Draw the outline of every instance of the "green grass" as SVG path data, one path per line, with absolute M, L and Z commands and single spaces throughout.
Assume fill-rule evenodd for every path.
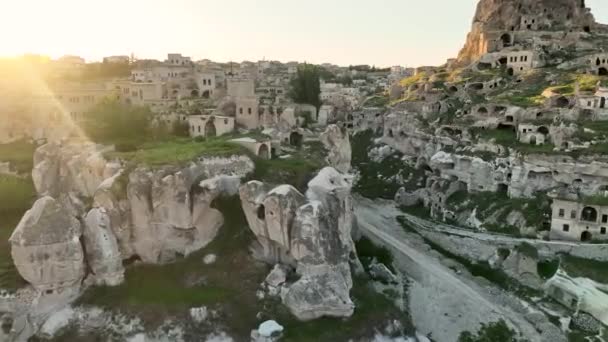
M 278 299 L 258 300 L 255 293 L 271 268 L 252 259 L 248 247 L 255 238 L 248 227 L 237 196 L 216 200 L 213 205 L 224 214 L 226 221 L 217 238 L 203 250 L 175 263 L 167 265 L 135 265 L 127 268 L 125 284 L 117 287 L 92 287 L 77 302 L 81 305 L 93 305 L 140 317 L 147 328 L 155 328 L 168 317 L 175 317 L 186 320 L 187 310 L 191 307 L 204 305 L 219 312 L 222 327 L 238 341 L 248 340 L 251 329 L 256 328 L 263 320 L 274 319 L 286 328 L 282 341 L 346 341 L 354 338 L 367 340 L 375 333 L 375 329 L 391 320 L 399 320 L 408 329 L 406 333 L 414 332 L 406 312 L 400 312 L 388 298 L 374 291 L 367 277 L 355 278 L 351 296 L 357 307 L 353 316 L 347 319 L 323 318 L 308 322 L 299 322 Z M 205 277 L 206 285 L 188 289 L 184 282 L 186 277 Z M 206 265 L 201 260 L 208 252 L 218 255 L 217 263 Z
M 484 225 L 488 230 L 512 235 L 519 236 L 519 229 L 504 224 L 508 215 L 512 211 L 520 211 L 526 219 L 527 226 L 535 227 L 540 231 L 547 219 L 546 217 L 550 212 L 550 203 L 545 194 L 537 193 L 534 198 L 530 199 L 516 198 L 509 198 L 506 194 L 498 192 L 490 192 L 468 193 L 465 191 L 458 191 L 453 194 L 447 199 L 446 203 L 450 209 L 455 211 L 472 210 L 477 207 L 477 217 L 482 221 L 494 214 L 497 210 L 501 210 L 501 214 L 495 220 L 499 223 L 495 225 Z
M 368 156 L 368 152 L 373 146 L 373 142 L 374 136 L 371 130 L 358 133 L 351 138 L 352 152 L 352 162 L 353 168 L 359 172 L 359 177 L 354 187 L 354 191 L 368 198 L 373 199 L 379 198 L 388 199 L 393 199 L 397 191 L 403 186 L 410 191 L 418 188 L 417 183 L 425 178 L 423 170 L 416 170 L 405 163 L 401 159 L 403 155 L 399 152 L 395 152 L 378 163 L 371 160 Z M 401 174 L 402 178 L 406 179 L 411 176 L 411 180 L 407 183 L 403 185 L 396 181 L 393 176 Z
M 251 329 L 257 325 L 256 313 L 260 310 L 255 293 L 268 272 L 269 268 L 252 260 L 248 248 L 254 237 L 247 225 L 238 197 L 216 199 L 214 206 L 224 213 L 225 223 L 215 240 L 208 246 L 202 250 L 174 263 L 166 265 L 133 265 L 126 270 L 126 280 L 122 285 L 115 287 L 92 287 L 79 300 L 79 304 L 99 306 L 139 316 L 147 326 L 157 326 L 168 316 L 177 316 L 185 314 L 189 308 L 204 305 L 214 308 L 221 307 L 230 331 L 241 339 L 248 337 Z M 201 259 L 208 253 L 215 253 L 218 257 L 216 263 L 206 266 Z M 207 284 L 189 288 L 186 283 L 186 279 L 196 279 L 202 276 Z
M 606 271 L 608 268 L 608 262 L 599 261 L 581 258 L 567 254 L 562 254 L 560 257 L 560 266 L 570 277 L 581 277 L 588 278 L 600 283 L 608 284 L 608 272 Z
M 246 149 L 240 145 L 227 141 L 227 138 L 215 138 L 200 142 L 194 140 L 189 138 L 174 138 L 168 141 L 150 142 L 140 145 L 136 151 L 122 152 L 111 152 L 106 155 L 110 158 L 118 158 L 122 160 L 130 161 L 151 166 L 160 166 L 170 164 L 174 165 L 192 161 L 199 157 L 227 156 L 237 154 L 247 154 Z
M 525 341 L 518 338 L 516 332 L 509 328 L 504 319 L 497 322 L 488 324 L 483 324 L 479 331 L 475 334 L 468 332 L 463 332 L 459 337 L 458 342 L 523 342 Z
M 321 166 L 320 162 L 305 159 L 301 159 L 292 157 L 287 159 L 274 159 L 270 160 L 256 159 L 256 168 L 251 178 L 273 184 L 289 184 L 295 187 L 301 191 L 303 191 L 307 188 L 307 184 L 314 176 Z
M 308 322 L 299 322 L 285 313 L 285 308 L 279 305 L 274 315 L 279 323 L 285 327 L 285 331 L 281 341 L 292 342 L 327 341 L 370 341 L 376 333 L 376 328 L 384 326 L 388 321 L 397 320 L 404 326 L 403 334 L 408 335 L 413 333 L 414 329 L 406 312 L 399 311 L 390 299 L 374 290 L 368 278 L 362 276 L 354 279 L 354 285 L 350 295 L 356 306 L 355 313 L 349 319 L 323 318 Z
M 369 238 L 363 237 L 357 241 L 356 240 L 355 246 L 360 260 L 366 270 L 368 270 L 371 263 L 374 258 L 378 262 L 383 264 L 392 271 L 394 272 L 393 261 L 393 256 L 390 250 L 384 247 L 376 245 Z
M 542 261 L 538 262 L 537 267 L 537 271 L 541 278 L 546 280 L 551 278 L 555 275 L 558 270 L 560 266 L 560 261 L 558 260 L 544 260 L 546 261 Z
M 499 269 L 495 269 L 490 266 L 488 262 L 472 262 L 467 258 L 453 253 L 431 240 L 419 234 L 416 230 L 411 228 L 404 217 L 397 217 L 398 222 L 402 225 L 403 229 L 410 233 L 414 233 L 420 236 L 426 244 L 434 250 L 438 252 L 446 258 L 456 261 L 466 268 L 472 276 L 484 278 L 492 283 L 505 290 L 513 292 L 523 297 L 529 297 L 534 295 L 538 296 L 540 292 L 536 290 L 526 287 L 518 283 L 517 280 L 511 278 L 503 271 Z
M 21 174 L 30 173 L 33 167 L 33 156 L 35 149 L 35 145 L 26 141 L 23 140 L 19 141 L 6 144 L 0 144 L 0 162 L 9 162 L 11 168 Z
M 410 87 L 410 86 L 420 82 L 428 78 L 426 72 L 421 72 L 417 74 L 416 75 L 405 78 L 400 81 L 400 85 L 406 89 Z

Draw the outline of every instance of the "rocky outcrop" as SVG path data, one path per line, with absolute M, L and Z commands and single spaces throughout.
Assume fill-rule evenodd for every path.
M 238 193 L 240 179 L 252 171 L 254 167 L 253 162 L 247 157 L 241 156 L 229 158 L 212 158 L 199 160 L 184 168 L 168 167 L 159 169 L 139 168 L 130 173 L 126 196 L 130 208 L 132 229 L 129 243 L 133 248 L 133 252 L 146 262 L 155 263 L 171 262 L 177 255 L 187 255 L 202 248 L 214 239 L 223 222 L 223 214 L 210 206 L 213 200 L 223 194 L 229 195 Z M 112 206 L 119 208 L 120 204 Z
M 497 51 L 503 48 L 512 46 L 520 42 L 518 36 L 523 37 L 521 39 L 534 37 L 537 33 L 539 38 L 544 32 L 554 30 L 561 27 L 565 31 L 577 32 L 592 31 L 596 26 L 593 16 L 585 6 L 584 1 L 578 0 L 481 0 L 478 4 L 470 32 L 467 37 L 466 44 L 460 52 L 458 57 L 458 61 L 465 64 L 473 61 L 485 53 Z
M 122 256 L 120 252 L 117 240 L 111 227 L 111 219 L 104 208 L 94 208 L 87 214 L 84 225 L 83 240 L 86 253 L 86 260 L 93 277 L 96 284 L 101 285 L 115 286 L 121 284 L 124 279 L 124 269 L 122 263 Z
M 93 272 L 100 283 L 113 284 L 120 283 L 122 270 L 117 261 L 136 256 L 146 263 L 163 263 L 172 261 L 179 255 L 187 255 L 202 248 L 212 241 L 223 223 L 223 214 L 210 206 L 213 200 L 223 194 L 236 194 L 240 185 L 240 179 L 255 169 L 253 162 L 247 156 L 236 156 L 224 158 L 199 158 L 184 166 L 169 165 L 154 168 L 144 166 L 122 171 L 120 162 L 107 162 L 103 156 L 105 149 L 92 143 L 73 141 L 65 144 L 49 143 L 37 149 L 34 159 L 33 179 L 39 194 L 52 195 L 72 216 L 86 219 L 87 225 L 85 239 Z M 93 197 L 93 207 L 87 215 L 86 203 Z
M 349 172 L 351 168 L 351 157 L 352 151 L 349 136 L 347 130 L 336 125 L 329 125 L 326 129 L 320 136 L 321 141 L 329 153 L 326 159 L 329 166 L 333 167 L 340 172 L 345 173 Z
M 347 317 L 353 314 L 354 305 L 349 296 L 349 292 L 352 286 L 350 259 L 355 250 L 351 235 L 353 220 L 352 200 L 350 192 L 352 180 L 350 176 L 341 173 L 330 167 L 326 167 L 308 184 L 309 189 L 304 196 L 291 186 L 283 185 L 271 190 L 261 182 L 251 181 L 240 188 L 241 201 L 250 227 L 262 247 L 260 255 L 267 261 L 294 265 L 299 278 L 296 282 L 284 285 L 281 294 L 282 300 L 295 316 L 302 320 L 309 320 L 324 316 Z
M 47 196 L 36 201 L 31 209 L 27 211 L 10 238 L 11 246 L 11 252 L 14 263 L 21 276 L 39 291 L 52 291 L 61 289 L 78 287 L 85 275 L 85 261 L 84 254 L 80 240 L 82 229 L 79 221 L 68 213 L 59 202 Z
M 81 197 L 92 197 L 96 190 L 103 181 L 117 173 L 120 168 L 120 164 L 107 162 L 103 156 L 103 152 L 108 149 L 94 143 L 79 141 L 64 143 L 49 143 L 36 149 L 34 156 L 34 167 L 32 171 L 33 182 L 39 195 L 48 195 L 58 199 L 60 194 L 71 193 Z

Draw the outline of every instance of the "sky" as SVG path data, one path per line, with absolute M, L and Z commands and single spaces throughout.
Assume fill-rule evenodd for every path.
M 406 66 L 437 65 L 456 55 L 464 43 L 478 0 L 208 0 L 4 0 L 0 7 L 0 56 L 15 56 L 27 53 L 37 53 L 56 58 L 66 54 L 78 55 L 89 61 L 101 60 L 103 56 L 135 54 L 138 58 L 164 59 L 167 53 L 175 52 L 190 56 L 195 60 L 207 58 L 215 61 L 272 60 L 318 63 L 328 62 L 343 65 L 366 64 L 381 66 L 402 65 Z M 599 22 L 608 23 L 608 0 L 587 0 L 587 6 L 591 8 Z

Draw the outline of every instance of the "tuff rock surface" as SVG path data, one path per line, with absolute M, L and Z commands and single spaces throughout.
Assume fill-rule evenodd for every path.
M 352 151 L 349 136 L 347 130 L 336 125 L 328 125 L 326 129 L 320 136 L 320 140 L 328 151 L 328 155 L 326 159 L 329 165 L 333 167 L 340 172 L 345 173 L 349 172 L 351 168 L 351 157 Z
M 298 319 L 309 320 L 324 316 L 347 317 L 353 314 L 354 305 L 349 296 L 349 292 L 352 287 L 350 256 L 356 254 L 351 235 L 353 220 L 352 198 L 350 193 L 352 178 L 330 167 L 321 170 L 317 176 L 308 183 L 308 190 L 305 196 L 289 185 L 282 185 L 273 189 L 261 182 L 253 181 L 242 186 L 240 190 L 241 201 L 250 227 L 262 248 L 257 255 L 272 263 L 282 263 L 294 266 L 299 279 L 293 283 L 284 285 L 281 296 L 283 302 Z
M 119 249 L 118 242 L 111 228 L 111 222 L 110 217 L 104 208 L 93 208 L 87 215 L 85 219 L 83 238 L 87 263 L 96 283 L 102 285 L 115 286 L 121 284 L 124 280 L 124 268 L 122 264 L 122 256 Z
M 36 201 L 31 209 L 26 212 L 10 238 L 11 246 L 11 252 L 14 263 L 22 277 L 36 289 L 40 291 L 79 287 L 80 283 L 84 277 L 86 270 L 84 253 L 80 240 L 82 233 L 82 228 L 79 221 L 68 213 L 59 202 L 48 196 L 45 196 Z

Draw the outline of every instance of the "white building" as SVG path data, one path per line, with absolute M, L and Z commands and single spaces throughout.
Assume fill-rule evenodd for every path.
M 608 230 L 608 197 L 603 193 L 592 199 L 586 199 L 573 193 L 564 193 L 553 193 L 552 216 L 550 237 L 553 239 L 564 240 L 581 241 L 604 240 L 608 239 L 607 228 Z
M 186 57 L 181 55 L 181 54 L 174 53 L 172 54 L 168 54 L 168 58 L 165 61 L 166 64 L 176 66 L 188 66 L 192 65 L 192 61 L 190 57 Z
M 235 128 L 235 118 L 231 117 L 207 115 L 192 115 L 187 117 L 188 121 L 190 134 L 191 137 L 196 137 L 200 136 L 205 137 L 212 137 L 219 136 L 233 132 Z

